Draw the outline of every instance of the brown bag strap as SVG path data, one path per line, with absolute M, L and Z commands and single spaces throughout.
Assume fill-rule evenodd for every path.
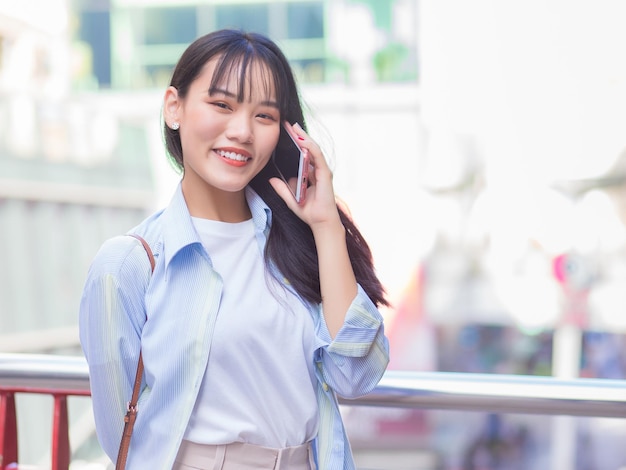
M 148 243 L 141 236 L 134 234 L 129 234 L 129 236 L 133 237 L 140 241 L 149 258 L 152 273 L 153 271 L 154 273 L 155 264 L 155 260 L 151 249 Z
M 140 352 L 131 400 L 129 401 L 126 414 L 124 418 L 125 423 L 123 433 L 121 439 L 115 470 L 124 470 L 125 468 L 133 429 L 137 414 L 137 404 L 139 397 L 143 373 L 143 363 L 141 351 Z M 152 251 L 148 243 L 141 237 L 135 234 L 128 234 L 139 240 L 142 244 L 148 256 L 150 263 L 152 272 L 154 272 L 155 262 Z

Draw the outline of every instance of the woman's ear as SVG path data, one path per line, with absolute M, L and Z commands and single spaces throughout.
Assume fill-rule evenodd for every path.
M 164 100 L 164 104 L 163 108 L 165 121 L 170 128 L 175 122 L 178 122 L 178 113 L 180 108 L 181 102 L 180 98 L 179 98 L 177 89 L 173 86 L 169 86 L 165 91 Z

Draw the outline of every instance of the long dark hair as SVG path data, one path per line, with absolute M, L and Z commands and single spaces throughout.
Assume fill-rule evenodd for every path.
M 184 99 L 192 82 L 199 76 L 205 63 L 219 56 L 212 80 L 209 93 L 225 80 L 238 72 L 238 100 L 242 102 L 246 95 L 247 74 L 252 64 L 262 64 L 261 70 L 270 76 L 263 77 L 266 87 L 274 85 L 281 119 L 293 123 L 297 122 L 306 129 L 299 93 L 292 70 L 285 56 L 276 44 L 268 38 L 259 34 L 227 29 L 213 32 L 197 39 L 183 53 L 174 70 L 170 85 L 176 88 L 180 98 Z M 272 210 L 272 222 L 265 250 L 266 263 L 273 264 L 288 280 L 301 297 L 315 303 L 320 303 L 321 299 L 318 260 L 315 243 L 309 226 L 294 214 L 269 184 L 269 178 L 280 175 L 273 158 L 249 184 Z M 338 206 L 341 220 L 346 230 L 346 241 L 351 262 L 357 281 L 376 305 L 388 305 L 383 288 L 374 270 L 371 250 L 350 217 Z M 163 123 L 163 133 L 168 154 L 175 166 L 182 170 L 183 158 L 180 134 Z M 280 152 L 289 137 L 281 126 L 281 131 L 275 152 Z M 295 175 L 286 174 L 286 169 L 280 168 L 286 178 Z

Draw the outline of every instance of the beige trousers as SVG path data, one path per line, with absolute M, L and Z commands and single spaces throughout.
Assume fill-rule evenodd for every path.
M 315 470 L 314 457 L 311 444 L 305 444 L 298 446 L 279 449 L 270 448 L 244 443 L 235 443 L 224 445 L 205 445 L 183 440 L 174 464 L 173 470 L 254 470 L 258 469 L 279 470 Z

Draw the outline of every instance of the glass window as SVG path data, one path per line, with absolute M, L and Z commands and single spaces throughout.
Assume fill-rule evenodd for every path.
M 241 4 L 239 5 L 219 5 L 215 7 L 216 12 L 215 16 L 217 29 L 226 28 L 232 28 L 255 32 L 269 35 L 269 17 L 268 4 L 260 4 L 256 5 L 248 4 Z
M 81 41 L 90 48 L 91 56 L 98 60 L 93 60 L 89 65 L 94 76 L 100 87 L 109 87 L 111 84 L 111 71 L 110 60 L 111 56 L 110 41 L 110 15 L 109 11 L 88 10 L 80 12 L 79 21 L 78 36 Z
M 197 36 L 196 13 L 195 7 L 168 7 L 166 8 L 146 8 L 144 19 L 144 40 L 146 45 L 152 45 L 184 43 L 191 43 Z
M 290 63 L 298 79 L 304 83 L 323 83 L 326 78 L 326 70 L 327 68 L 325 59 L 316 59 L 312 60 L 291 60 Z
M 306 3 L 291 3 L 287 4 L 287 30 L 289 39 L 324 38 L 324 8 L 322 2 L 308 2 Z
M 161 88 L 168 86 L 173 72 L 174 65 L 147 65 L 144 67 L 143 86 Z
M 137 6 L 134 1 L 123 7 L 125 0 L 119 0 L 119 7 L 111 7 L 109 26 L 109 11 L 95 11 L 80 7 L 79 12 L 80 25 L 76 46 L 84 49 L 84 61 L 90 68 L 77 83 L 83 87 L 93 86 L 122 88 L 158 87 L 166 84 L 166 80 L 185 46 L 206 32 L 228 27 L 265 34 L 278 42 L 295 69 L 301 83 L 350 82 L 356 61 L 362 60 L 359 67 L 368 66 L 367 80 L 373 82 L 416 81 L 418 69 L 417 42 L 417 4 L 412 0 L 298 0 L 270 1 L 216 0 L 209 2 L 194 1 L 179 6 L 172 0 L 161 6 Z M 367 63 L 363 63 L 362 56 L 366 56 Z

